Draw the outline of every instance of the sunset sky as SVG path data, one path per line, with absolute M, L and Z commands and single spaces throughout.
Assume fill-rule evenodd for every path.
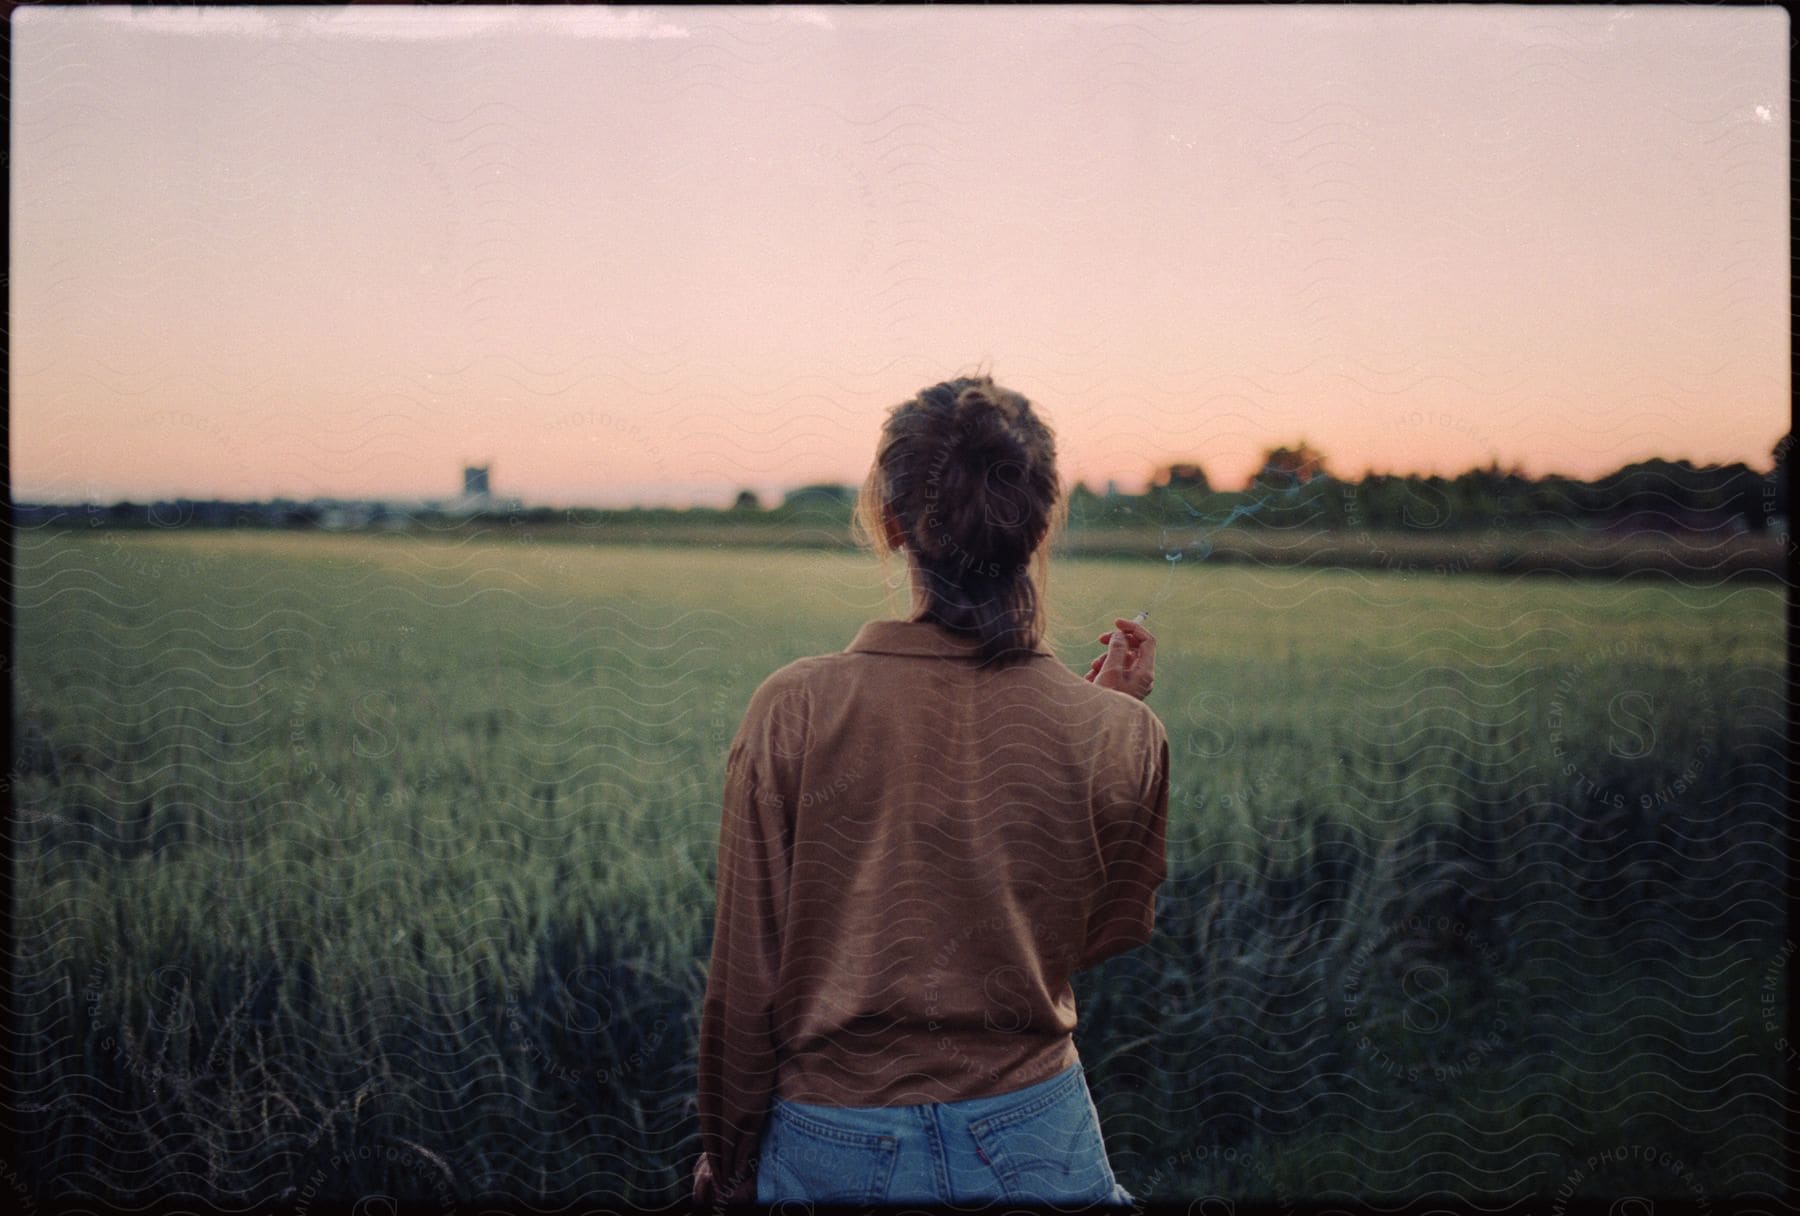
M 494 491 L 536 504 L 729 503 L 737 491 L 862 478 L 887 407 L 979 364 L 1032 399 L 1056 429 L 1064 478 L 1137 490 L 1156 464 L 1198 460 L 1217 484 L 1240 485 L 1267 445 L 1307 439 L 1346 477 L 1368 468 L 1452 472 L 1480 462 L 1592 475 L 1653 455 L 1766 466 L 1789 415 L 1787 13 L 1778 7 L 1237 7 L 348 8 L 16 9 L 12 16 L 10 475 L 16 500 L 451 495 L 464 460 L 492 460 Z

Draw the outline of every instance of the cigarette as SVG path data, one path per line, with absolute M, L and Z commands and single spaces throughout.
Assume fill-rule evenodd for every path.
M 1145 621 L 1149 614 L 1149 609 L 1138 611 L 1138 613 L 1131 619 L 1136 623 L 1141 623 Z

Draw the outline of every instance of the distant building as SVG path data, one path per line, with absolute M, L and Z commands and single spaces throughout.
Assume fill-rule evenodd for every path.
M 494 505 L 490 487 L 490 465 L 468 465 L 463 468 L 463 492 L 445 507 L 452 512 L 480 512 L 492 509 Z
M 463 468 L 463 480 L 464 484 L 463 495 L 466 500 L 478 500 L 485 502 L 490 496 L 489 479 L 489 465 L 467 466 Z

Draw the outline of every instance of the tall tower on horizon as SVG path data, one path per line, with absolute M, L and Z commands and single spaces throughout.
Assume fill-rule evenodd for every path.
M 490 501 L 489 472 L 492 464 L 479 465 L 465 465 L 463 469 L 463 500 L 472 505 L 487 505 Z

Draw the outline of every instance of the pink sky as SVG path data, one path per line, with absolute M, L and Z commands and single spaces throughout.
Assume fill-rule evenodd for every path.
M 1453 471 L 1488 460 L 1590 476 L 1651 455 L 1766 465 L 1789 416 L 1787 13 L 1777 7 L 1243 7 L 18 9 L 13 12 L 11 476 L 16 499 L 450 495 L 465 459 L 492 459 L 495 492 L 539 504 L 728 503 L 737 490 L 861 479 L 887 406 L 980 363 L 1033 399 L 1058 431 L 1064 478 L 1138 489 L 1156 464 L 1197 459 L 1217 483 L 1239 485 L 1266 445 L 1308 439 L 1343 476 L 1374 468 Z

